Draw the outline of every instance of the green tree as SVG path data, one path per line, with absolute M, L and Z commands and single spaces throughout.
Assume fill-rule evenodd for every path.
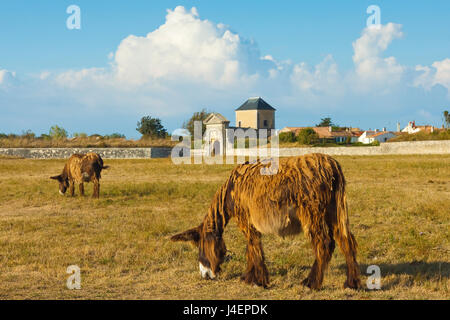
M 443 113 L 445 126 L 447 129 L 450 127 L 450 115 L 449 111 L 445 110 Z
M 286 143 L 296 142 L 297 140 L 294 132 L 284 132 L 279 134 L 279 142 Z
M 317 133 L 311 128 L 305 128 L 301 130 L 300 131 L 297 136 L 297 140 L 300 144 L 307 145 L 311 145 L 316 143 L 319 141 L 319 137 Z
M 322 127 L 335 126 L 332 121 L 330 117 L 324 117 L 326 118 L 322 118 L 320 123 L 315 126 L 317 127 Z
M 161 138 L 165 138 L 168 135 L 166 130 L 161 123 L 161 120 L 157 118 L 153 118 L 150 116 L 145 116 L 141 118 L 141 120 L 137 123 L 137 127 L 136 130 L 143 135 L 143 137 Z
M 49 135 L 52 139 L 58 139 L 67 138 L 68 134 L 66 130 L 64 128 L 57 126 L 59 125 L 55 125 L 50 128 Z
M 199 112 L 195 112 L 192 116 L 188 121 L 183 123 L 182 128 L 187 129 L 190 133 L 193 138 L 194 134 L 194 122 L 197 121 L 202 121 L 202 134 L 206 131 L 206 126 L 203 122 L 207 117 L 210 114 L 205 110 L 207 109 L 203 109 Z

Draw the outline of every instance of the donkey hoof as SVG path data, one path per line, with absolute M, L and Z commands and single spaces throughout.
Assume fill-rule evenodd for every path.
M 253 285 L 251 284 L 255 285 L 260 286 L 264 288 L 267 288 L 269 282 L 268 279 L 259 279 L 252 273 L 246 273 L 241 276 L 241 281 L 244 281 L 246 284 Z
M 307 287 L 312 290 L 315 290 L 320 289 L 320 285 L 318 285 L 316 281 L 312 280 L 309 277 L 305 279 L 301 282 L 302 285 Z
M 354 279 L 350 280 L 346 280 L 344 283 L 344 289 L 347 288 L 353 289 L 356 290 L 361 289 L 362 287 L 360 279 Z

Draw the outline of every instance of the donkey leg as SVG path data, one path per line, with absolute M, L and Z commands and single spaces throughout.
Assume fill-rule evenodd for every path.
M 98 180 L 94 180 L 94 185 L 93 198 L 99 198 L 100 188 L 100 184 Z
M 332 256 L 335 246 L 335 241 L 329 235 L 326 230 L 310 230 L 310 235 L 313 247 L 314 253 L 316 258 L 308 276 L 305 280 L 302 281 L 302 284 L 312 289 L 320 289 L 322 285 L 324 274 L 327 268 Z
M 69 192 L 72 197 L 75 195 L 75 181 L 70 181 L 69 184 Z
M 347 279 L 344 284 L 344 288 L 348 288 L 357 289 L 361 288 L 360 273 L 358 264 L 356 258 L 356 252 L 357 254 L 356 245 L 356 241 L 352 233 L 348 232 L 347 236 L 342 235 L 340 232 L 336 231 L 334 236 L 341 250 L 345 257 L 347 266 Z
M 84 189 L 84 185 L 83 183 L 79 183 L 79 191 L 81 196 L 84 196 L 85 194 Z
M 246 233 L 248 243 L 246 252 L 247 262 L 247 267 L 246 272 L 242 275 L 241 280 L 248 284 L 255 284 L 262 287 L 266 288 L 269 283 L 269 278 L 268 271 L 265 264 L 265 260 L 262 245 L 261 238 L 261 234 L 253 228 Z

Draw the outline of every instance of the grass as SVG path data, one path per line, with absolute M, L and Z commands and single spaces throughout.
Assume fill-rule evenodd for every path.
M 450 247 L 449 220 L 450 204 L 450 155 L 445 155 L 421 156 L 336 157 L 342 165 L 347 178 L 351 229 L 359 244 L 359 259 L 364 285 L 368 266 L 374 264 L 381 268 L 381 291 L 341 289 L 345 278 L 345 262 L 339 250 L 335 251 L 321 291 L 311 291 L 299 284 L 306 277 L 313 262 L 311 246 L 303 235 L 285 239 L 274 236 L 264 236 L 263 240 L 271 282 L 268 289 L 245 285 L 239 278 L 245 267 L 245 242 L 232 219 L 225 233 L 225 240 L 232 259 L 224 264 L 218 281 L 200 280 L 196 258 L 198 252 L 190 244 L 168 242 L 171 235 L 200 223 L 217 188 L 223 183 L 233 166 L 173 165 L 169 159 L 139 160 L 105 160 L 112 167 L 103 173 L 101 199 L 61 197 L 57 193 L 57 184 L 48 178 L 61 171 L 65 161 L 58 160 L 0 159 L 0 299 L 372 299 L 449 299 Z M 81 269 L 81 290 L 68 290 L 66 268 L 77 264 Z M 87 193 L 92 194 L 92 185 L 88 185 Z

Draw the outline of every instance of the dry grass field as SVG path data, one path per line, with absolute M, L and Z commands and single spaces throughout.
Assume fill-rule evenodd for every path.
M 198 272 L 197 249 L 186 243 L 173 243 L 168 240 L 171 235 L 200 223 L 216 190 L 224 181 L 233 166 L 187 165 L 173 165 L 170 160 L 104 160 L 111 168 L 103 172 L 100 200 L 58 195 L 57 184 L 48 177 L 61 173 L 63 160 L 40 160 L 0 159 L 0 299 L 7 299 L 450 299 L 450 155 L 419 156 L 336 157 L 341 163 L 348 182 L 348 197 L 351 228 L 359 244 L 359 259 L 364 286 L 367 278 L 366 268 L 373 263 L 381 268 L 381 290 L 354 291 L 342 288 L 345 277 L 345 263 L 340 250 L 335 250 L 322 290 L 312 291 L 299 285 L 308 273 L 313 261 L 312 249 L 303 235 L 285 239 L 274 236 L 264 236 L 263 240 L 271 282 L 268 289 L 245 285 L 239 278 L 245 267 L 245 242 L 232 219 L 224 235 L 232 259 L 224 264 L 219 279 L 212 281 L 202 280 Z M 77 264 L 81 269 L 81 290 L 66 289 L 66 267 Z M 92 194 L 92 185 L 88 185 L 87 194 Z

